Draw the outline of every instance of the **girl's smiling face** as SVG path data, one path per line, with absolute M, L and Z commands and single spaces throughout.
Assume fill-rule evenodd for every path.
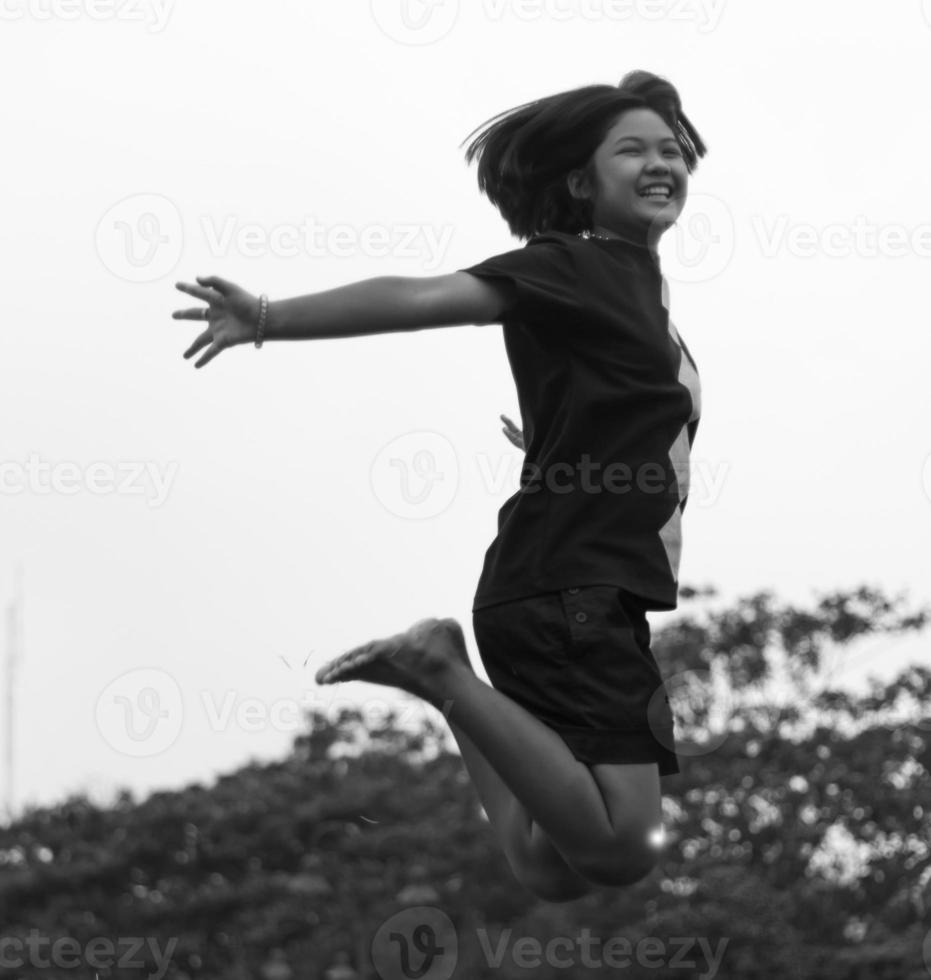
M 654 250 L 661 235 L 673 225 L 684 208 L 688 187 L 688 172 L 682 152 L 672 131 L 659 115 L 648 108 L 626 110 L 613 125 L 593 155 L 588 168 L 595 182 L 582 170 L 573 171 L 568 177 L 570 192 L 576 197 L 593 197 L 592 230 L 596 233 L 610 233 L 644 243 Z M 661 185 L 668 189 L 667 196 L 644 196 L 644 190 L 652 185 Z

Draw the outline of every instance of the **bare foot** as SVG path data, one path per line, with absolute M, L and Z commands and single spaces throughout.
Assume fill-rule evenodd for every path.
M 432 702 L 439 696 L 438 685 L 442 677 L 452 668 L 465 666 L 472 671 L 462 630 L 456 620 L 428 618 L 417 622 L 407 630 L 387 638 L 371 641 L 345 653 L 326 664 L 316 674 L 316 683 L 325 684 L 353 680 L 359 680 L 396 687 Z

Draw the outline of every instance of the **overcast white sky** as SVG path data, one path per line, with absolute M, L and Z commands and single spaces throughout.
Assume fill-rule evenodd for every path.
M 692 178 L 688 210 L 660 246 L 676 323 L 702 371 L 703 417 L 693 452 L 693 488 L 684 523 L 683 582 L 715 585 L 730 599 L 764 587 L 794 601 L 865 582 L 926 601 L 931 501 L 928 275 L 931 264 L 931 146 L 926 93 L 931 90 L 931 2 L 684 0 L 378 0 L 350 3 L 220 0 L 2 0 L 0 7 L 4 199 L 0 254 L 6 288 L 0 382 L 2 490 L 0 494 L 0 600 L 11 599 L 16 561 L 25 565 L 25 653 L 17 678 L 16 802 L 51 802 L 74 790 L 174 787 L 285 752 L 301 725 L 293 707 L 343 698 L 377 712 L 393 693 L 361 683 L 317 689 L 312 674 L 329 656 L 433 614 L 461 619 L 472 647 L 470 603 L 500 505 L 517 489 L 522 456 L 500 434 L 499 412 L 520 419 L 499 325 L 332 341 L 270 344 L 227 351 L 201 372 L 181 358 L 199 328 L 169 315 L 188 302 L 172 284 L 215 273 L 276 300 L 381 275 L 439 275 L 520 245 L 478 190 L 459 143 L 489 116 L 531 99 L 645 68 L 670 78 L 710 151 Z M 854 684 L 867 668 L 884 678 L 927 653 L 927 638 L 864 643 L 841 674 Z

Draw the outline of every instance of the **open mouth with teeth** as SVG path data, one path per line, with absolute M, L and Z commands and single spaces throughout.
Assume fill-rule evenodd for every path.
M 647 187 L 639 192 L 639 196 L 650 200 L 667 201 L 671 199 L 672 195 L 671 188 L 665 185 L 654 185 Z

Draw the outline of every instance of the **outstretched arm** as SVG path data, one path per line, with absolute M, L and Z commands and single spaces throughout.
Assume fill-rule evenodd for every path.
M 509 281 L 488 281 L 462 271 L 435 277 L 377 277 L 326 291 L 269 303 L 265 340 L 329 339 L 442 327 L 497 322 L 515 300 L 516 289 Z M 202 307 L 174 312 L 174 319 L 207 320 L 210 324 L 183 356 L 189 357 L 206 347 L 210 348 L 195 365 L 201 367 L 226 348 L 253 341 L 259 312 L 259 299 L 232 283 L 217 277 L 198 278 L 199 286 L 179 282 L 176 288 L 208 303 L 207 311 Z
M 381 277 L 322 292 L 270 304 L 267 336 L 271 339 L 326 339 L 492 322 L 502 314 L 512 296 L 513 287 L 506 283 L 491 283 L 467 273 L 457 272 L 448 275 L 418 278 L 404 277 Z

